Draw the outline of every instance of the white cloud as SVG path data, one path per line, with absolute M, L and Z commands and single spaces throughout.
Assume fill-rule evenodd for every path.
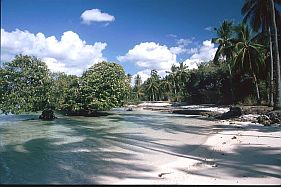
M 98 9 L 90 9 L 92 10 L 87 10 L 82 13 L 81 15 L 82 23 L 89 24 L 92 22 L 111 22 L 115 20 L 115 17 L 107 13 L 104 13 L 102 12 Z
M 174 47 L 171 47 L 170 50 L 171 52 L 177 55 L 178 54 L 185 53 L 186 51 L 186 49 L 182 46 L 178 46 Z
M 38 57 L 45 61 L 51 71 L 60 71 L 65 72 L 69 74 L 74 74 L 79 75 L 87 68 L 93 64 L 101 61 L 106 60 L 103 56 L 102 52 L 105 48 L 107 44 L 101 42 L 97 42 L 93 45 L 89 45 L 84 41 L 80 39 L 79 35 L 71 31 L 64 32 L 59 41 L 55 36 L 46 37 L 43 33 L 34 34 L 27 31 L 22 31 L 18 29 L 11 32 L 7 32 L 1 28 L 1 61 L 9 61 L 13 59 L 16 54 L 20 54 L 33 55 Z
M 135 45 L 133 49 L 129 50 L 126 55 L 122 56 L 118 56 L 117 59 L 122 62 L 132 62 L 136 64 L 139 67 L 147 69 L 165 70 L 170 68 L 173 63 L 176 63 L 176 54 L 170 51 L 168 47 L 164 45 L 157 44 L 153 42 L 144 42 L 146 43 L 141 43 L 137 45 Z
M 191 58 L 185 60 L 184 63 L 185 64 L 189 67 L 189 69 L 197 68 L 198 66 L 201 62 L 205 62 L 209 61 L 213 59 L 216 52 L 217 48 L 215 48 L 213 43 L 211 43 L 211 40 L 205 40 L 204 42 L 203 40 L 203 45 L 198 49 L 193 51 L 196 52 L 189 57 Z
M 186 46 L 192 43 L 192 39 L 185 39 L 181 38 L 181 39 L 176 40 L 178 45 Z
M 135 83 L 135 77 L 138 75 L 136 74 L 140 75 L 142 82 L 143 83 L 149 78 L 151 73 L 151 69 L 145 69 L 141 71 L 139 71 L 135 74 L 132 76 L 131 86 L 132 84 L 132 87 Z M 167 74 L 166 71 L 167 70 L 158 70 L 158 75 L 163 78 Z
M 156 69 L 161 77 L 163 77 L 166 75 L 166 71 L 170 70 L 172 64 L 177 64 L 176 58 L 176 54 L 170 49 L 167 46 L 158 44 L 154 42 L 145 42 L 134 46 L 131 50 L 128 51 L 126 55 L 122 56 L 118 56 L 117 59 L 122 62 L 126 62 L 133 63 L 137 66 L 143 69 L 132 76 L 132 85 L 134 85 L 134 79 L 138 73 L 141 77 L 143 82 L 149 77 L 152 69 Z
M 207 31 L 212 31 L 213 29 L 214 28 L 210 26 L 203 29 Z
M 173 47 L 170 48 L 170 51 L 175 54 L 178 55 L 178 54 L 182 54 L 184 53 L 189 54 L 193 53 L 194 49 L 195 48 L 188 49 L 187 46 L 193 42 L 194 38 L 189 39 L 185 39 L 181 38 L 182 39 L 176 39 L 177 46 Z

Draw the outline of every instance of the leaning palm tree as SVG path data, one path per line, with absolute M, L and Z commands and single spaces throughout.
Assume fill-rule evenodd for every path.
M 256 73 L 259 72 L 260 68 L 264 63 L 265 62 L 264 57 L 264 46 L 255 42 L 255 38 L 252 34 L 247 25 L 242 23 L 236 28 L 237 35 L 235 39 L 235 48 L 236 54 L 234 58 L 234 68 L 238 70 L 241 70 L 245 72 L 250 74 L 252 77 L 255 85 L 257 97 L 257 103 L 261 105 L 261 102 L 257 78 Z
M 233 37 L 232 39 L 233 33 L 233 24 L 231 21 L 227 21 L 225 20 L 219 28 L 214 28 L 217 34 L 217 36 L 216 38 L 212 38 L 212 43 L 215 43 L 219 45 L 214 57 L 213 61 L 217 64 L 219 62 L 219 58 L 222 57 L 226 60 L 223 62 L 227 62 L 228 64 L 228 68 L 230 77 L 230 81 L 231 87 L 230 85 L 232 97 L 232 104 L 234 101 L 234 94 L 232 84 L 232 73 L 230 65 L 230 63 L 233 59 L 234 54 L 233 43 Z
M 281 18 L 280 13 L 277 8 L 272 8 L 271 1 L 273 0 L 246 0 L 241 10 L 241 12 L 244 16 L 243 22 L 245 22 L 249 21 L 251 26 L 253 30 L 257 32 L 261 29 L 262 33 L 266 35 L 267 35 L 270 54 L 270 83 L 271 87 L 270 96 L 270 104 L 272 107 L 273 103 L 273 61 L 272 40 L 272 34 L 273 20 L 276 20 L 272 17 L 276 15 L 277 19 L 277 20 L 281 21 Z M 274 0 L 273 4 L 274 3 L 279 4 L 280 6 L 281 2 L 280 0 Z

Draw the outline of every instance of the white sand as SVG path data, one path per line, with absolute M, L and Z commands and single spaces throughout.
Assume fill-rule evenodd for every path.
M 210 107 L 202 105 L 192 105 L 180 106 L 172 107 L 172 104 L 168 102 L 144 102 L 137 105 L 130 105 L 127 107 L 142 109 L 145 107 L 168 107 L 182 109 L 198 110 L 202 110 L 211 111 L 222 113 L 227 112 L 229 111 L 229 107 Z
M 168 102 L 143 102 L 143 103 L 136 105 L 139 107 L 162 107 L 171 106 L 172 104 Z
M 202 144 L 199 148 L 186 154 L 186 158 L 179 157 L 172 161 L 167 161 L 167 164 L 160 165 L 153 173 L 153 176 L 157 174 L 164 173 L 161 177 L 148 179 L 125 179 L 118 182 L 118 184 L 187 184 L 191 185 L 202 184 L 206 185 L 219 184 L 223 185 L 230 184 L 252 184 L 256 185 L 281 184 L 281 129 L 279 125 L 267 127 L 259 124 L 253 124 L 249 122 L 239 122 L 219 121 L 213 127 L 213 132 L 209 137 L 206 142 Z M 152 173 L 147 173 L 147 176 L 151 176 Z M 192 142 L 197 140 L 188 140 Z M 164 159 L 165 155 L 161 155 Z
M 141 160 L 149 160 L 151 164 L 151 171 L 141 173 L 140 177 L 132 178 L 124 178 L 118 181 L 109 179 L 109 184 L 162 184 L 213 185 L 218 184 L 222 185 L 233 184 L 252 184 L 256 185 L 281 184 L 281 125 L 264 126 L 260 124 L 250 123 L 259 115 L 244 115 L 240 117 L 247 122 L 224 120 L 214 122 L 206 121 L 198 121 L 194 122 L 196 126 L 201 127 L 203 126 L 211 128 L 211 130 L 197 129 L 198 133 L 206 135 L 201 137 L 201 141 L 194 136 L 188 140 L 188 134 L 180 133 L 171 138 L 169 134 L 153 132 L 149 132 L 150 137 L 169 138 L 170 142 L 164 142 L 171 147 L 178 146 L 171 141 L 174 137 L 176 143 L 181 143 L 182 150 L 176 152 L 182 152 L 183 154 L 171 156 L 170 154 L 165 154 L 165 147 L 161 147 L 162 154 L 153 151 L 153 155 L 140 155 Z M 209 107 L 197 105 L 181 107 L 185 108 L 223 112 L 228 112 L 228 108 Z M 140 106 L 145 106 L 152 105 L 165 106 L 165 103 L 146 103 Z M 188 151 L 188 146 L 195 143 L 199 144 L 198 148 Z M 158 175 L 162 173 L 160 177 Z
M 213 111 L 221 113 L 227 112 L 229 111 L 229 107 L 210 107 L 199 105 L 188 105 L 186 106 L 181 106 L 178 108 L 189 109 L 196 110 L 200 110 Z

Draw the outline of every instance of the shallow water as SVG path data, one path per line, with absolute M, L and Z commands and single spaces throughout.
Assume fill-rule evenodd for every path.
M 148 111 L 135 111 L 129 112 L 122 110 L 114 110 L 114 115 L 99 117 L 74 117 L 58 116 L 59 118 L 53 121 L 44 121 L 38 120 L 38 114 L 15 115 L 0 115 L 0 184 L 90 184 L 109 183 L 128 178 L 150 178 L 152 173 L 158 169 L 155 168 L 172 161 L 178 157 L 185 157 L 189 152 L 194 150 L 206 140 L 209 129 L 209 124 L 205 121 L 188 116 Z

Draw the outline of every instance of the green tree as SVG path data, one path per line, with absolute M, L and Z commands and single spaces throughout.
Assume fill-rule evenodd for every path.
M 57 110 L 62 112 L 68 114 L 74 111 L 78 111 L 80 110 L 82 106 L 79 87 L 79 82 L 81 82 L 80 78 L 75 75 L 68 75 L 64 73 L 60 72 L 58 73 L 52 73 L 51 75 L 53 82 L 52 86 L 51 93 L 52 96 L 50 100 L 51 106 Z
M 171 80 L 170 82 L 167 74 L 161 81 L 160 84 L 160 88 L 161 96 L 162 94 L 164 101 L 165 99 L 170 100 L 172 88 L 173 86 L 171 82 Z
M 146 80 L 144 84 L 145 84 L 145 88 L 146 92 L 148 95 L 150 100 L 155 101 L 159 99 L 159 92 L 160 78 L 158 74 L 157 70 L 153 69 L 152 71 L 151 69 L 151 76 Z
M 126 77 L 123 67 L 115 63 L 105 62 L 106 61 L 95 64 L 83 73 L 82 77 L 81 90 L 81 94 L 83 106 L 83 110 L 89 111 L 106 110 L 116 107 L 122 106 L 125 98 L 126 93 L 128 89 L 128 85 L 127 76 Z
M 237 35 L 235 45 L 236 55 L 234 59 L 234 65 L 236 69 L 242 70 L 250 74 L 253 78 L 254 83 L 256 88 L 257 103 L 261 105 L 261 102 L 258 84 L 258 80 L 256 75 L 260 68 L 264 63 L 265 59 L 264 54 L 264 46 L 255 42 L 255 38 L 252 34 L 247 25 L 242 23 L 236 29 Z
M 244 21 L 245 22 L 249 21 L 250 24 L 254 31 L 258 32 L 261 28 L 262 34 L 266 34 L 268 38 L 267 43 L 268 41 L 267 45 L 269 45 L 270 57 L 270 83 L 271 87 L 270 92 L 270 104 L 272 107 L 273 103 L 273 84 L 274 80 L 273 75 L 273 61 L 272 40 L 272 34 L 273 20 L 275 20 L 272 16 L 276 15 L 276 18 L 280 23 L 281 19 L 280 13 L 277 8 L 272 8 L 271 1 L 272 0 L 246 0 L 241 10 L 241 12 L 244 16 L 243 22 Z M 281 1 L 277 0 L 274 0 L 273 2 L 280 5 Z
M 186 84 L 188 80 L 189 75 L 188 72 L 188 66 L 187 66 L 182 62 L 176 69 L 176 75 L 178 90 L 179 90 L 178 92 L 178 96 L 176 97 L 179 97 L 181 102 L 184 98 L 185 100 L 186 94 Z
M 230 85 L 232 98 L 232 104 L 234 101 L 234 95 L 232 79 L 232 73 L 230 65 L 234 55 L 233 42 L 233 24 L 231 21 L 227 21 L 225 20 L 219 28 L 214 28 L 214 29 L 216 32 L 217 36 L 216 38 L 212 38 L 212 43 L 215 43 L 219 45 L 214 57 L 213 61 L 216 63 L 218 63 L 221 56 L 224 58 L 225 58 L 224 63 L 227 63 L 230 77 L 230 81 L 231 87 Z
M 135 78 L 135 82 L 134 89 L 133 89 L 136 96 L 137 100 L 140 100 L 141 98 L 144 94 L 143 95 L 142 82 L 141 77 L 138 73 Z
M 51 80 L 48 69 L 45 63 L 33 56 L 21 55 L 16 55 L 14 59 L 9 63 L 4 64 L 1 68 L 0 86 L 1 94 L 1 99 L 0 103 L 2 112 L 7 113 L 11 112 L 12 113 L 33 112 L 43 110 L 50 107 L 50 103 L 51 93 L 50 95 Z

